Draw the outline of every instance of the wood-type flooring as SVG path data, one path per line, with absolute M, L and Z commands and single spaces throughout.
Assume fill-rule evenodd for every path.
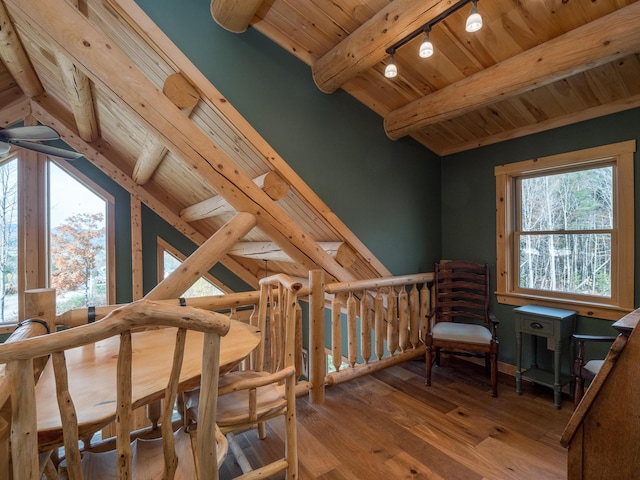
M 567 452 L 558 442 L 574 408 L 568 395 L 563 396 L 562 410 L 554 410 L 552 390 L 523 383 L 523 395 L 516 395 L 514 378 L 500 373 L 498 398 L 491 398 L 489 379 L 483 368 L 458 358 L 443 358 L 441 366 L 434 368 L 431 388 L 424 385 L 424 361 L 412 361 L 326 390 L 326 402 L 322 405 L 311 405 L 306 397 L 297 400 L 300 480 L 345 480 L 441 479 L 448 480 L 513 479 L 517 480 L 566 479 Z M 281 456 L 283 451 L 284 423 L 281 419 L 269 421 L 266 440 L 258 440 L 255 429 L 238 436 L 238 440 L 253 466 Z M 222 480 L 226 480 L 241 474 L 231 451 L 220 471 Z

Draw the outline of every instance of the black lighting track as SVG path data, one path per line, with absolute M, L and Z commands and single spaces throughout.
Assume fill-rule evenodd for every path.
M 422 26 L 389 47 L 384 51 L 388 54 L 391 55 L 395 54 L 396 50 L 415 38 L 422 33 L 426 33 L 430 31 L 432 27 L 442 21 L 468 4 L 474 2 L 474 0 L 461 0 L 444 11 Z

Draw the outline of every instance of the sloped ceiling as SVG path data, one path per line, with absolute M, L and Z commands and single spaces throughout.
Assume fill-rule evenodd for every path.
M 199 245 L 219 234 L 211 249 L 225 252 L 220 262 L 253 287 L 265 271 L 264 259 L 268 259 L 268 273 L 285 273 L 296 278 L 306 278 L 310 269 L 323 268 L 331 278 L 344 281 L 390 274 L 386 269 L 255 131 L 150 20 L 132 0 L 88 1 L 73 5 L 65 0 L 7 0 L 0 11 L 3 39 L 0 55 L 6 68 L 0 70 L 0 87 L 4 88 L 2 118 L 3 125 L 30 118 L 55 128 L 66 142 L 131 193 L 133 199 L 142 202 Z

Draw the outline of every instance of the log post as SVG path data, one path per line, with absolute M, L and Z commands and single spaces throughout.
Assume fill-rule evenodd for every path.
M 310 402 L 316 404 L 322 404 L 324 401 L 324 391 L 325 385 L 324 381 L 326 373 L 326 357 L 324 351 L 324 297 L 325 275 L 323 270 L 311 270 L 309 273 L 309 281 L 311 292 L 309 300 L 310 323 L 309 334 L 310 332 L 309 345 L 309 368 L 310 380 L 312 387 L 309 393 Z
M 148 293 L 145 298 L 149 300 L 159 300 L 179 297 L 207 271 L 221 259 L 226 253 L 238 240 L 246 235 L 256 224 L 256 217 L 249 213 L 241 212 L 222 227 L 206 241 L 175 270 Z
M 263 0 L 212 0 L 210 8 L 212 17 L 220 26 L 233 33 L 242 33 L 247 29 L 250 23 L 261 4 Z
M 180 213 L 180 217 L 185 221 L 189 222 L 205 218 L 217 216 L 221 214 L 236 211 L 222 196 L 218 195 L 198 203 L 185 208 Z M 264 191 L 272 200 L 277 201 L 283 199 L 287 194 L 290 188 L 289 184 L 275 172 L 271 171 L 253 179 L 254 183 Z
M 56 293 L 55 289 L 46 288 L 28 290 L 24 292 L 25 306 L 25 312 L 24 319 L 40 319 L 45 321 L 49 327 L 50 332 L 54 332 L 56 327 L 55 325 L 56 311 Z
M 132 178 L 138 185 L 143 185 L 147 183 L 160 164 L 167 152 L 165 145 L 153 134 L 147 134 L 140 154 L 134 167 Z M 188 117 L 197 104 L 200 98 L 196 89 L 178 72 L 167 77 L 163 87 L 163 92 L 167 98 L 183 112 Z

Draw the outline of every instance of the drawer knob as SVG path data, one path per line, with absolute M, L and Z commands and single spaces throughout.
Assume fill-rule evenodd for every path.
M 543 329 L 543 325 L 538 322 L 532 322 L 531 324 L 530 322 L 530 327 L 534 329 Z

